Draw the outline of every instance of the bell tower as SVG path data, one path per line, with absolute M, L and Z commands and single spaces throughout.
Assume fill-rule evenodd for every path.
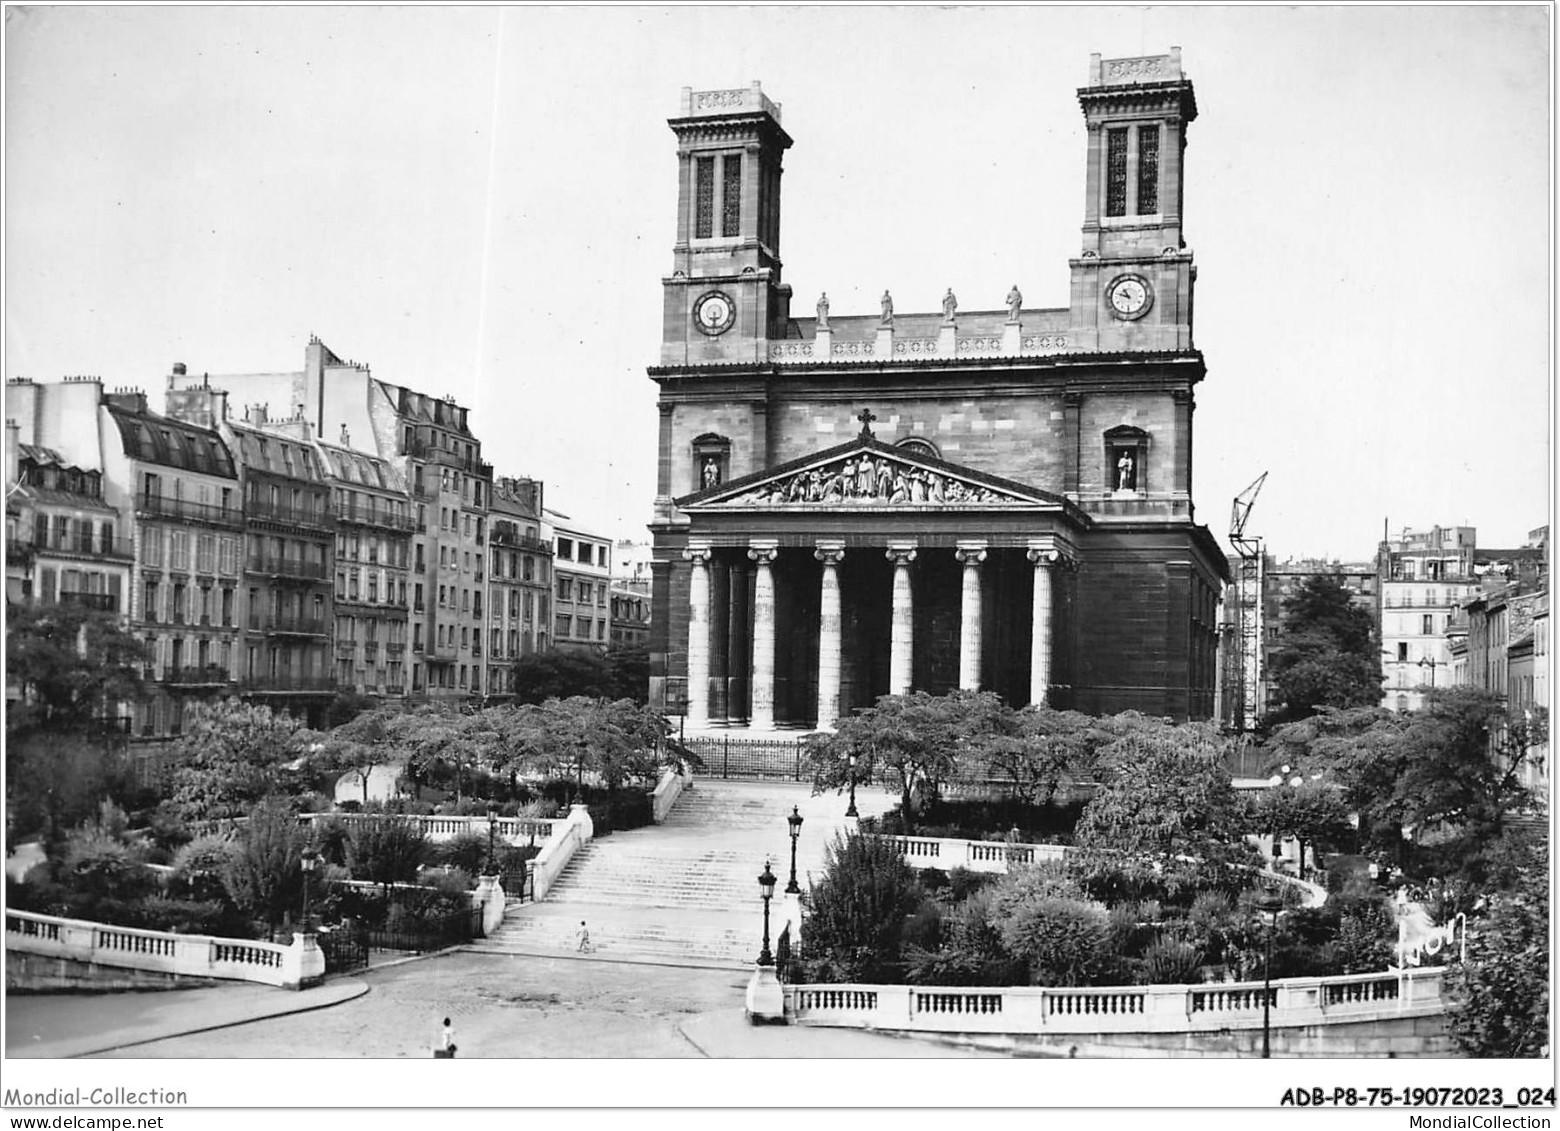
M 1078 342 L 1102 351 L 1172 351 L 1192 349 L 1192 304 L 1195 269 L 1182 235 L 1183 160 L 1186 128 L 1198 114 L 1191 82 L 1182 74 L 1180 48 L 1172 47 L 1166 55 L 1104 60 L 1097 54 L 1090 57 L 1090 84 L 1077 92 L 1089 131 L 1082 255 L 1071 261 L 1071 325 Z
M 698 92 L 683 88 L 680 115 L 668 121 L 678 141 L 678 216 L 672 275 L 663 278 L 664 303 L 662 365 L 736 364 L 767 361 L 769 339 L 783 337 L 789 318 L 790 288 L 782 284 L 779 245 L 782 156 L 793 142 L 780 125 L 781 107 L 766 97 L 757 81 L 744 88 Z

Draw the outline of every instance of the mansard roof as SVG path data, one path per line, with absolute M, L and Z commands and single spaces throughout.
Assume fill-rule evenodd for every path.
M 231 453 L 217 432 L 148 412 L 141 412 L 109 403 L 107 409 L 119 430 L 124 453 L 128 458 L 201 474 L 238 479 Z

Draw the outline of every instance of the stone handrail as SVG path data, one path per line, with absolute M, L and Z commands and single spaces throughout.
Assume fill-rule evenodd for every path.
M 313 935 L 295 934 L 292 945 L 257 941 L 160 932 L 9 910 L 5 914 L 5 944 L 8 951 L 190 977 L 248 981 L 295 989 L 318 983 L 324 976 L 324 958 Z
M 661 824 L 683 791 L 692 784 L 692 773 L 685 774 L 678 766 L 665 768 L 651 797 L 654 823 Z
M 574 854 L 593 837 L 593 826 L 587 807 L 582 804 L 574 804 L 568 818 L 553 823 L 553 833 L 532 862 L 532 871 L 535 900 L 542 900 Z
M 884 985 L 793 985 L 785 987 L 786 1019 L 803 1024 L 900 1030 L 914 1032 L 1007 1034 L 1200 1033 L 1234 1029 L 1261 1029 L 1263 1022 L 1263 982 L 1105 987 L 959 987 Z M 1271 984 L 1271 1025 L 1277 1028 L 1438 1014 L 1444 1009 L 1441 967 L 1375 974 L 1279 979 Z

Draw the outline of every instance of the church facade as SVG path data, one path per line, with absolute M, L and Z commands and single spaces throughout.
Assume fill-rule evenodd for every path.
M 1194 389 L 1206 371 L 1192 338 L 1194 268 L 1180 231 L 1185 135 L 1198 110 L 1175 48 L 1167 55 L 1090 62 L 1089 84 L 1078 92 L 1088 136 L 1082 249 L 1073 260 L 1067 309 L 1026 309 L 1016 285 L 999 308 L 963 311 L 950 290 L 937 312 L 896 313 L 890 291 L 869 314 L 832 314 L 822 294 L 808 317 L 796 317 L 780 261 L 781 171 L 791 140 L 761 87 L 683 93 L 674 131 L 680 180 L 673 271 L 665 277 L 662 355 L 648 373 L 659 385 L 659 460 L 653 531 L 652 704 L 699 727 L 821 728 L 886 694 L 991 689 L 1015 707 L 1034 702 L 1104 714 L 1131 709 L 1179 719 L 1212 717 L 1217 679 L 1217 605 L 1228 567 L 1211 533 L 1194 522 L 1192 479 Z

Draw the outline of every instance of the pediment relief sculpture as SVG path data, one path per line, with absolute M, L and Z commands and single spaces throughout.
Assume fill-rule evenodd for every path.
M 1033 501 L 945 473 L 864 452 L 763 482 L 748 490 L 720 500 L 718 505 L 751 506 L 782 506 L 796 504 L 874 504 L 894 506 L 1023 503 Z

